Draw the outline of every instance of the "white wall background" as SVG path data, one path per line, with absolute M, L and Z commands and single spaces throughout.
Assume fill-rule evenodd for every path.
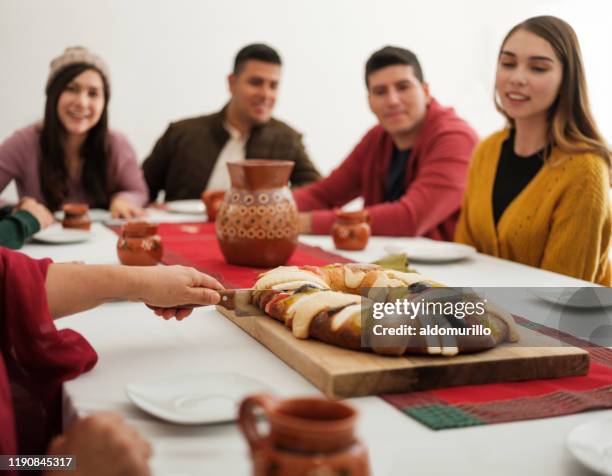
M 42 117 L 48 62 L 67 46 L 83 44 L 101 55 L 110 64 L 112 80 L 111 125 L 127 134 L 142 161 L 170 121 L 219 109 L 227 99 L 226 78 L 237 50 L 249 42 L 266 42 L 278 49 L 284 61 L 283 81 L 275 115 L 302 131 L 311 156 L 323 173 L 331 171 L 375 121 L 367 107 L 363 75 L 364 60 L 375 50 L 388 43 L 409 48 L 419 55 L 432 92 L 443 104 L 454 106 L 484 136 L 504 124 L 493 108 L 492 95 L 496 56 L 502 36 L 516 23 L 535 14 L 555 14 L 572 23 L 581 41 L 594 111 L 604 135 L 612 142 L 612 31 L 610 27 L 612 2 L 601 0 L 498 1 L 486 0 L 257 0 L 9 0 L 0 1 L 0 142 L 17 129 Z M 13 188 L 3 191 L 6 198 L 14 195 Z

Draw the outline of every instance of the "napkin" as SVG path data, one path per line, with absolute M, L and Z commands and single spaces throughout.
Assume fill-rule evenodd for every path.
M 382 266 L 383 268 L 390 269 L 402 272 L 418 272 L 410 267 L 409 261 L 406 253 L 397 253 L 388 255 L 378 260 L 372 262 L 372 264 L 376 264 Z

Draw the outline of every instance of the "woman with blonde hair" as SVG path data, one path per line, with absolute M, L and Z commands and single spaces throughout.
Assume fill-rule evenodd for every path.
M 590 111 L 585 77 L 579 45 L 575 32 L 565 21 L 550 15 L 531 18 L 515 26 L 503 40 L 498 59 L 495 86 L 497 109 L 508 119 L 508 127 L 488 137 L 477 147 L 472 160 L 465 197 L 455 236 L 456 241 L 475 246 L 480 252 L 601 284 L 611 285 L 611 272 L 609 258 L 611 223 L 609 196 L 611 153 L 597 127 Z

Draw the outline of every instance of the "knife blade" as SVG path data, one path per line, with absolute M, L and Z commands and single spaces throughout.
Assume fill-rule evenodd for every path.
M 226 309 L 231 310 L 239 317 L 253 315 L 263 315 L 264 313 L 256 306 L 252 302 L 252 296 L 255 289 L 246 288 L 242 289 L 228 289 L 220 291 L 219 292 L 221 299 L 217 305 Z

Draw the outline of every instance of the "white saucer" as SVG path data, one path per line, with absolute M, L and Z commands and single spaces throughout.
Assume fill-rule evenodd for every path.
M 571 308 L 588 309 L 600 309 L 612 306 L 612 289 L 603 287 L 564 288 L 531 288 L 530 291 L 533 295 L 547 302 L 558 305 Z
M 192 199 L 188 200 L 182 200 L 170 201 L 165 203 L 166 209 L 170 212 L 176 213 L 189 214 L 200 215 L 205 213 L 205 209 L 204 205 L 202 201 L 198 199 Z
M 612 476 L 612 419 L 608 418 L 583 423 L 571 430 L 566 439 L 566 445 L 572 455 L 587 467 L 606 476 Z
M 103 209 L 95 208 L 88 211 L 88 216 L 92 222 L 105 222 L 112 219 L 111 211 Z M 64 211 L 57 211 L 54 215 L 55 219 L 59 221 L 63 220 L 64 216 Z
M 126 394 L 135 405 L 154 416 L 174 423 L 188 425 L 217 423 L 237 420 L 238 407 L 243 398 L 251 394 L 272 391 L 269 386 L 259 381 L 240 374 L 227 372 L 223 373 L 202 373 L 179 375 L 158 380 L 131 383 L 126 386 Z
M 33 235 L 32 238 L 37 241 L 54 244 L 66 244 L 83 242 L 89 240 L 93 234 L 89 231 L 74 229 L 66 229 L 61 226 L 62 225 L 57 223 Z
M 459 261 L 475 256 L 477 252 L 475 248 L 464 244 L 426 239 L 408 239 L 404 242 L 385 245 L 384 248 L 390 254 L 406 253 L 409 262 L 436 263 L 445 263 Z

